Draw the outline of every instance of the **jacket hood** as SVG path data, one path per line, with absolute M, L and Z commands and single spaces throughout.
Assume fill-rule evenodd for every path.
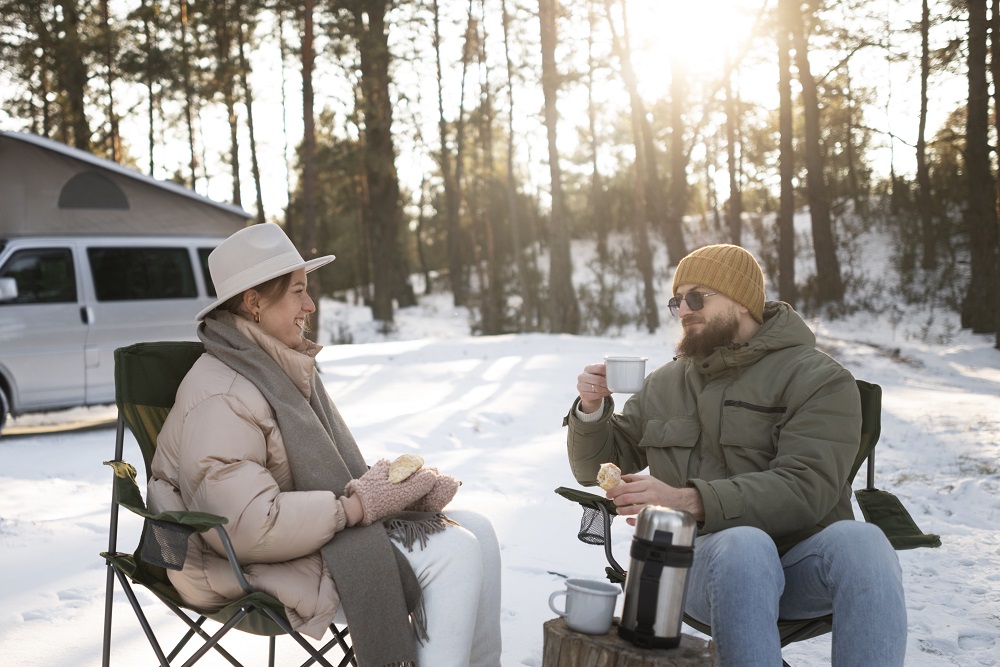
M 713 375 L 728 369 L 745 367 L 753 364 L 766 354 L 774 351 L 800 345 L 815 347 L 815 335 L 798 313 L 788 303 L 773 301 L 765 304 L 763 317 L 764 322 L 753 337 L 748 342 L 717 348 L 707 359 L 691 360 L 694 367 L 704 375 Z

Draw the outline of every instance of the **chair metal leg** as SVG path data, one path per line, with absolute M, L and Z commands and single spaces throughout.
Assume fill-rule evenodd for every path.
M 113 600 L 114 584 L 114 566 L 109 562 L 106 583 L 106 599 L 102 653 L 102 667 L 110 667 L 110 654 Z M 108 554 L 113 554 L 117 551 L 118 507 L 113 489 L 110 517 Z M 119 415 L 116 427 L 115 460 L 121 460 L 123 450 L 124 430 L 125 426 L 123 418 Z
M 604 545 L 606 557 L 611 566 L 620 574 L 625 574 L 625 570 L 616 560 L 613 555 L 611 545 L 611 517 L 609 512 L 603 503 L 596 503 L 596 507 L 601 513 L 603 521 Z
M 221 628 L 183 664 L 182 667 L 189 667 L 194 664 L 204 656 L 210 649 L 214 648 L 220 651 L 236 667 L 243 667 L 240 663 L 217 644 L 222 638 L 222 637 L 246 616 L 248 612 L 248 608 L 244 607 L 224 624 Z
M 192 637 L 196 634 L 196 630 L 192 628 L 187 631 L 168 656 L 168 661 L 172 662 L 177 656 Z M 201 616 L 195 624 L 200 627 L 203 624 L 205 617 Z
M 108 568 L 106 582 L 106 599 L 104 619 L 103 644 L 102 649 L 102 667 L 110 667 L 110 661 L 111 637 L 114 582 L 114 569 L 111 563 L 107 563 Z
M 269 658 L 268 667 L 275 667 L 276 642 L 276 638 L 273 636 L 269 636 Z
M 354 653 L 354 648 L 347 644 L 344 638 L 350 633 L 346 625 L 343 630 L 338 629 L 335 624 L 331 624 L 330 629 L 333 636 L 324 646 L 319 649 L 318 653 L 324 656 L 337 644 L 344 655 L 344 657 L 337 667 L 346 667 L 350 665 L 358 666 Z M 317 660 L 312 657 L 299 667 L 309 667 Z
M 196 621 L 192 620 L 187 614 L 170 600 L 160 595 L 154 590 L 150 589 L 176 616 L 188 625 L 190 629 L 188 634 L 181 641 L 177 647 L 181 647 L 190 637 L 191 632 L 195 633 L 206 642 L 210 642 L 213 638 L 200 626 L 204 622 L 206 617 L 202 616 Z M 222 655 L 228 662 L 236 667 L 243 667 L 242 663 L 233 656 L 223 647 L 219 644 L 218 640 L 208 645 Z M 234 616 L 237 623 L 246 615 L 246 610 L 242 610 Z
M 170 667 L 169 663 L 161 648 L 135 595 L 122 572 L 115 568 L 113 569 L 128 599 L 151 646 L 159 661 L 161 667 Z
M 347 665 L 352 665 L 356 667 L 358 663 L 354 654 L 354 649 L 346 643 L 345 638 L 349 633 L 349 629 L 346 625 L 342 630 L 335 630 L 333 625 L 331 627 L 334 631 L 334 637 L 340 646 L 343 652 L 345 657 L 338 667 L 347 667 Z
M 280 627 L 300 645 L 312 658 L 302 665 L 309 665 L 314 661 L 324 667 L 334 667 L 328 660 L 310 644 L 297 632 L 293 630 L 286 620 L 271 609 L 263 606 L 262 610 Z

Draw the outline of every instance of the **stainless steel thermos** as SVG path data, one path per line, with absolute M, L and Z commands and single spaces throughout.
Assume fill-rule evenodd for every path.
M 686 593 L 687 576 L 692 562 L 696 522 L 690 513 L 659 506 L 646 506 L 638 515 L 630 552 L 631 559 L 626 578 L 624 605 L 618 634 L 636 646 L 647 648 L 673 648 L 679 645 Z

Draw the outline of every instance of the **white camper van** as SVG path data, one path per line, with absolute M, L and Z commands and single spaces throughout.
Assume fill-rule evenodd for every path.
M 0 240 L 0 409 L 11 414 L 114 402 L 114 349 L 139 341 L 162 340 L 195 340 L 195 315 L 214 299 L 215 292 L 207 273 L 207 256 L 222 239 L 173 237 L 55 237 Z
M 236 206 L 213 201 L 175 184 L 158 181 L 117 164 L 35 135 L 0 131 L 0 431 L 9 415 L 114 402 L 114 349 L 139 341 L 196 340 L 195 315 L 216 296 L 207 271 L 207 255 L 226 237 L 245 226 L 249 214 Z

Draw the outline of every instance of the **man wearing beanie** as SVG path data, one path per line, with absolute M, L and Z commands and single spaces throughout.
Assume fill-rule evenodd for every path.
M 742 247 L 722 244 L 699 248 L 678 262 L 669 307 L 684 328 L 675 359 L 654 371 L 617 414 L 602 363 L 587 365 L 578 378 L 578 397 L 567 417 L 569 463 L 580 484 L 595 485 L 600 464 L 610 461 L 622 468 L 624 484 L 606 493 L 632 526 L 642 506 L 653 504 L 689 511 L 700 522 L 685 607 L 685 613 L 710 626 L 721 666 L 780 666 L 782 662 L 777 621 L 833 616 L 833 664 L 886 667 L 903 664 L 906 644 L 906 612 L 898 558 L 879 527 L 854 520 L 848 474 L 860 444 L 861 400 L 852 374 L 815 347 L 815 335 L 786 302 L 766 302 L 763 273 L 754 257 Z

